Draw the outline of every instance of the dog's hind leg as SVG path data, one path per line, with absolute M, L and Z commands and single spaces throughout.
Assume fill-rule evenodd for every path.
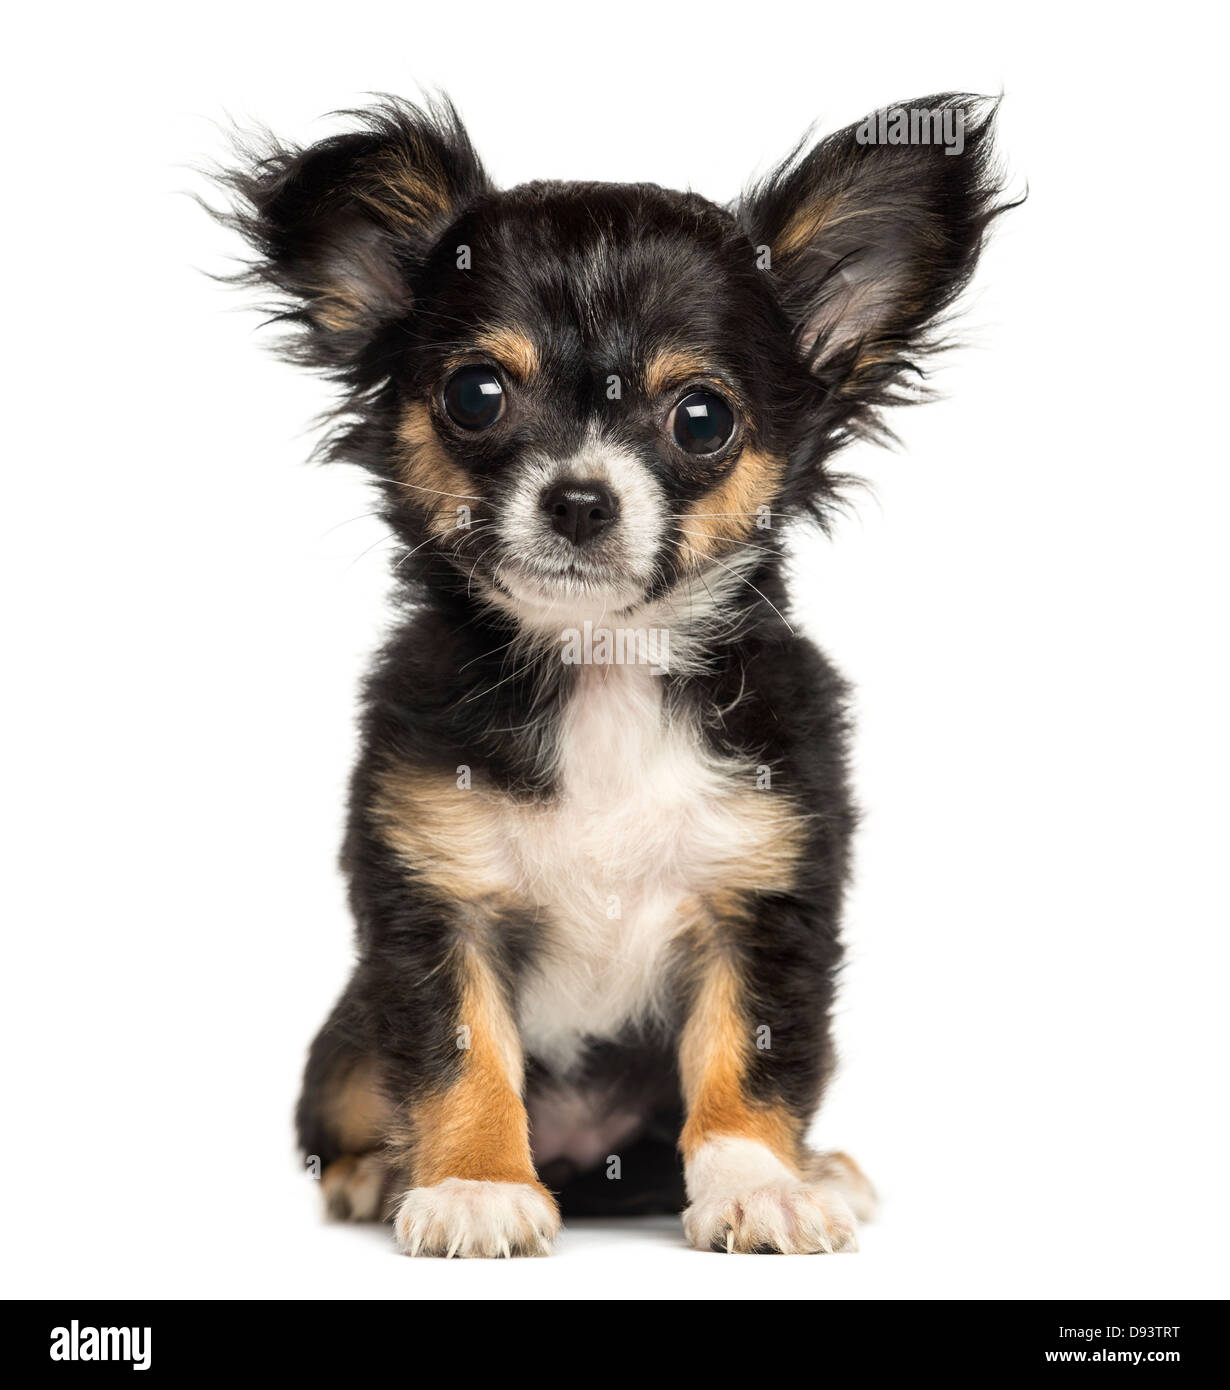
M 379 1066 L 358 1047 L 348 1026 L 348 1001 L 344 995 L 311 1046 L 296 1116 L 300 1148 L 319 1174 L 327 1214 L 336 1219 L 373 1220 L 382 1218 L 389 1176 L 380 1151 L 386 1131 L 390 1109 L 383 1093 Z

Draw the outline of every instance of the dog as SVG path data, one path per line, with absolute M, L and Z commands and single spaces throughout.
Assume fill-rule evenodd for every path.
M 839 924 L 856 814 L 847 780 L 848 689 L 823 655 L 790 625 L 782 546 L 795 522 L 829 524 L 845 483 L 832 461 L 850 440 L 887 436 L 882 410 L 926 395 L 921 372 L 1004 204 L 994 147 L 996 101 L 950 93 L 907 104 L 798 148 L 731 207 L 648 184 L 536 182 L 498 191 L 449 101 L 384 99 L 347 117 L 347 131 L 302 149 L 261 136 L 225 174 L 224 219 L 252 249 L 236 279 L 268 293 L 287 356 L 332 378 L 340 399 L 323 454 L 366 469 L 399 548 L 393 570 L 401 620 L 367 680 L 342 861 L 357 930 L 354 973 L 310 1051 L 296 1120 L 300 1147 L 318 1167 L 330 1215 L 392 1221 L 398 1249 L 412 1256 L 502 1257 L 548 1253 L 565 1214 L 680 1213 L 687 1241 L 705 1252 L 849 1252 L 873 1206 L 872 1186 L 847 1156 L 809 1149 L 807 1133 L 834 1062 L 829 1023 L 841 955 Z

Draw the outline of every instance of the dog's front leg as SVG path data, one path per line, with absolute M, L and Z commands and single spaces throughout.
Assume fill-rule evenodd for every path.
M 538 1181 L 531 1156 L 527 1116 L 522 1098 L 523 1060 L 517 1031 L 507 1002 L 490 965 L 478 947 L 461 945 L 450 962 L 456 992 L 455 1057 L 443 1082 L 409 1103 L 406 1164 L 413 1184 L 401 1200 L 394 1222 L 398 1245 L 406 1254 L 481 1257 L 547 1254 L 560 1222 L 554 1199 Z
M 689 1242 L 699 1249 L 751 1253 L 814 1253 L 856 1249 L 855 1222 L 840 1179 L 841 1157 L 812 1154 L 802 1144 L 810 1113 L 781 1099 L 790 1087 L 786 1071 L 818 1066 L 827 1028 L 822 1000 L 793 1019 L 778 1012 L 779 1005 L 753 1003 L 768 999 L 769 982 L 753 980 L 748 950 L 714 940 L 701 955 L 678 1051 L 687 1115 L 681 1138 L 689 1205 L 682 1218 Z M 788 997 L 802 998 L 795 980 Z M 812 991 L 820 994 L 825 984 L 818 979 Z M 774 1019 L 771 1024 L 760 1021 L 758 1011 Z M 758 1042 L 769 1043 L 758 1057 Z

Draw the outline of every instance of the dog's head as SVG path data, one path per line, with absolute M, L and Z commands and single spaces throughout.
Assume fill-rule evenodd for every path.
M 878 409 L 900 398 L 941 317 L 968 280 L 999 193 L 990 151 L 994 104 L 952 94 L 912 103 L 914 132 L 873 118 L 796 152 L 732 208 L 649 185 L 538 183 L 495 190 L 451 107 L 388 102 L 359 116 L 360 128 L 303 150 L 271 146 L 228 179 L 239 198 L 230 217 L 258 251 L 248 277 L 277 291 L 279 316 L 299 326 L 288 347 L 298 359 L 332 372 L 347 390 L 331 452 L 366 464 L 385 488 L 388 520 L 414 554 L 398 563 L 429 584 L 482 596 L 531 622 L 587 612 L 622 614 L 707 576 L 747 572 L 778 546 L 783 521 L 803 513 L 822 516 L 835 486 L 826 462 L 849 437 L 878 429 Z

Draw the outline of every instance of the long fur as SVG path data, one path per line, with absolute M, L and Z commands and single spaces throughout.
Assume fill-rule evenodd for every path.
M 856 125 L 796 150 L 731 208 L 651 185 L 540 183 L 495 190 L 451 105 L 390 99 L 347 117 L 349 130 L 303 150 L 258 136 L 221 180 L 230 202 L 218 215 L 247 241 L 252 256 L 235 278 L 264 299 L 291 359 L 327 373 L 339 390 L 326 456 L 366 468 L 401 547 L 392 565 L 401 622 L 367 679 L 344 862 L 357 929 L 356 972 L 311 1052 L 298 1117 L 303 1149 L 331 1164 L 381 1152 L 394 1188 L 412 1187 L 397 1224 L 402 1245 L 418 1254 L 444 1241 L 424 1190 L 447 1180 L 463 1253 L 534 1251 L 549 1233 L 525 1224 L 543 1203 L 517 1197 L 518 1186 L 549 1179 L 568 1210 L 642 1210 L 683 1205 L 685 1171 L 674 1151 L 681 1132 L 693 1205 L 689 1235 L 722 1248 L 756 1248 L 793 1224 L 820 1250 L 853 1240 L 843 1199 L 812 1199 L 801 1142 L 833 1063 L 828 1023 L 841 955 L 838 926 L 856 815 L 848 786 L 846 688 L 823 656 L 791 627 L 782 540 L 792 522 L 828 519 L 841 494 L 833 457 L 856 436 L 883 437 L 882 411 L 908 400 L 1005 202 L 993 151 L 996 102 L 952 93 L 909 105 L 964 114 L 964 150 L 862 143 Z M 611 686 L 558 659 L 558 630 L 587 618 L 670 631 L 677 659 L 660 679 L 615 673 Z M 594 548 L 569 560 L 534 499 L 581 469 L 623 497 L 618 526 Z M 710 457 L 683 454 L 670 435 L 675 402 L 698 388 L 718 392 L 735 411 L 736 434 Z M 461 363 L 501 372 L 507 413 L 485 432 L 458 428 L 442 391 Z M 758 1145 L 774 1153 L 743 1235 L 714 1174 L 756 1170 Z M 612 1185 L 569 1127 L 582 1114 L 594 1144 L 620 1143 L 625 1176 Z M 618 872 L 631 918 L 612 928 L 593 907 Z M 626 999 L 614 1023 L 585 1032 L 587 980 L 597 1004 Z M 458 1053 L 456 1032 L 480 1016 L 486 1052 Z M 537 1171 L 515 1157 L 531 1128 Z M 467 1184 L 506 1183 L 507 1199 Z

